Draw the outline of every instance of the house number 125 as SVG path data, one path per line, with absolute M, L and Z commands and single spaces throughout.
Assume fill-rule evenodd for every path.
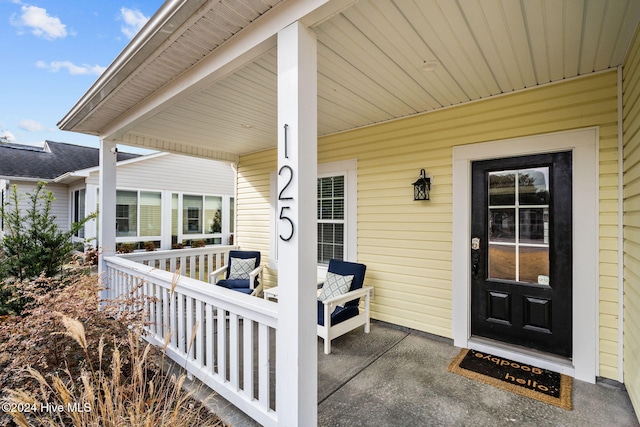
M 278 200 L 283 202 L 288 202 L 294 199 L 285 193 L 292 182 L 294 173 L 292 168 L 288 165 L 283 165 L 278 172 L 279 177 L 280 176 L 288 172 L 288 179 L 282 189 L 279 193 Z M 280 239 L 284 241 L 289 241 L 294 235 L 295 228 L 293 220 L 286 215 L 286 210 L 291 209 L 291 207 L 282 203 L 281 210 L 280 209 L 279 219 L 288 222 L 290 226 L 290 232 L 288 236 L 279 235 Z M 288 125 L 284 124 L 284 132 L 285 158 L 288 159 L 287 134 Z

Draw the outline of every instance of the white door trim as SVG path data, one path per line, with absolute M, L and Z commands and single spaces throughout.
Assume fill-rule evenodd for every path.
M 594 383 L 598 372 L 598 184 L 598 151 L 599 131 L 598 127 L 453 147 L 453 320 L 452 329 L 455 346 L 492 352 L 496 355 L 562 372 L 581 380 Z M 489 341 L 471 339 L 470 245 L 471 239 L 471 161 L 561 151 L 573 151 L 573 315 L 573 356 L 571 362 L 533 352 L 525 352 L 502 345 L 493 346 Z

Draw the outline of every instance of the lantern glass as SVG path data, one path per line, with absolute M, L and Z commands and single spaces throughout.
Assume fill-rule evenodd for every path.
M 417 181 L 413 183 L 414 189 L 414 200 L 429 200 L 430 182 L 430 178 L 425 177 L 425 172 L 423 168 L 420 176 Z

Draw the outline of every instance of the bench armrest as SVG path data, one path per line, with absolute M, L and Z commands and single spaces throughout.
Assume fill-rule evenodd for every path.
M 333 306 L 340 305 L 349 301 L 359 298 L 363 296 L 367 297 L 366 300 L 367 303 L 369 298 L 373 297 L 373 292 L 374 288 L 370 286 L 368 286 L 352 291 L 346 293 L 323 301 L 324 306 Z
M 263 267 L 264 266 L 260 265 L 258 267 L 253 270 L 249 273 L 249 285 L 251 289 L 254 289 L 256 276 L 258 276 L 258 284 L 259 284 L 258 288 L 261 288 L 261 286 L 263 282 Z
M 225 273 L 228 267 L 229 266 L 225 265 L 210 273 L 210 283 L 214 284 L 218 281 L 220 276 L 224 273 Z

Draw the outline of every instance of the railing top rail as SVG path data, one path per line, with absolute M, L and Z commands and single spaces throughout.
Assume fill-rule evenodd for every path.
M 253 320 L 258 316 L 269 318 L 269 326 L 275 327 L 277 320 L 277 304 L 273 302 L 217 286 L 195 279 L 179 275 L 152 267 L 118 256 L 103 257 L 107 265 L 117 267 L 152 283 L 156 283 L 169 289 L 174 288 L 175 292 L 203 301 L 217 300 L 224 303 L 225 309 L 229 309 Z
M 174 249 L 139 252 L 128 253 L 124 254 L 116 254 L 118 257 L 132 260 L 141 259 L 157 259 L 195 255 L 202 255 L 214 253 L 223 253 L 232 250 L 238 249 L 238 246 L 232 245 L 211 245 L 200 248 L 192 248 Z

